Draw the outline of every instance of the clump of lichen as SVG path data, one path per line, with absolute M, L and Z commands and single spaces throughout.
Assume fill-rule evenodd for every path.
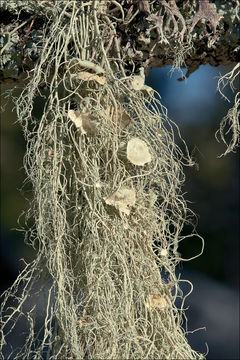
M 216 138 L 219 139 L 219 138 L 223 141 L 227 148 L 225 152 L 221 155 L 225 155 L 230 152 L 235 151 L 237 147 L 240 143 L 240 130 L 239 117 L 240 109 L 239 111 L 240 103 L 240 91 L 237 91 L 235 97 L 233 106 L 228 112 L 222 120 L 220 124 L 220 127 L 216 134 Z M 225 87 L 229 86 L 234 93 L 235 89 L 235 83 L 239 80 L 240 70 L 240 65 L 238 62 L 231 71 L 224 75 L 219 78 L 218 85 L 218 90 L 225 100 L 230 101 L 223 92 Z
M 1 345 L 3 358 L 26 359 L 83 359 L 121 359 L 157 358 L 198 359 L 205 357 L 192 349 L 186 339 L 186 331 L 182 326 L 185 300 L 179 286 L 180 279 L 175 275 L 175 266 L 181 259 L 178 253 L 178 243 L 184 239 L 182 230 L 185 223 L 190 224 L 193 219 L 181 190 L 184 180 L 183 165 L 193 165 L 186 147 L 185 154 L 175 142 L 177 136 L 181 138 L 177 127 L 170 121 L 157 93 L 145 85 L 143 71 L 131 75 L 126 72 L 118 42 L 113 16 L 115 7 L 122 8 L 116 1 L 91 1 L 83 2 L 58 0 L 58 6 L 53 9 L 52 23 L 48 29 L 44 29 L 43 49 L 29 81 L 16 103 L 17 114 L 27 142 L 27 149 L 24 161 L 27 179 L 33 186 L 33 197 L 26 221 L 31 220 L 31 225 L 26 233 L 26 241 L 37 250 L 36 259 L 25 267 L 11 288 L 4 293 L 1 311 Z M 45 103 L 40 119 L 34 116 L 38 96 L 45 96 Z M 19 335 L 23 345 L 16 348 L 11 347 L 11 337 L 15 330 Z M 111 45 L 116 47 L 120 57 L 113 57 Z M 176 298 L 183 298 L 179 310 L 175 304 Z M 42 83 L 46 88 L 43 92 Z M 194 236 L 191 232 L 187 237 Z

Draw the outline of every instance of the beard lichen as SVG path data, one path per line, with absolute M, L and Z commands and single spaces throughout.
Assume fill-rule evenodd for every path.
M 216 136 L 217 140 L 222 140 L 224 144 L 225 144 L 227 148 L 221 156 L 225 155 L 236 150 L 240 143 L 240 126 L 239 122 L 240 94 L 239 88 L 235 95 L 233 107 L 229 109 L 228 113 L 224 117 L 220 123 L 220 129 L 216 132 Z M 230 102 L 228 98 L 223 92 L 225 87 L 229 86 L 234 93 L 235 89 L 235 85 L 238 80 L 239 82 L 240 70 L 240 63 L 237 63 L 231 71 L 220 77 L 218 81 L 218 85 L 217 89 L 224 99 Z
M 187 329 L 183 327 L 185 298 L 179 285 L 183 280 L 176 276 L 175 269 L 181 259 L 177 246 L 185 237 L 196 236 L 194 224 L 192 233 L 185 236 L 181 233 L 184 225 L 194 222 L 194 216 L 188 208 L 181 189 L 184 180 L 183 165 L 194 165 L 183 142 L 184 153 L 176 143 L 176 136 L 181 139 L 178 129 L 169 119 L 157 93 L 143 86 L 133 87 L 136 77 L 126 74 L 121 58 L 113 58 L 109 52 L 109 41 L 119 50 L 112 24 L 113 18 L 102 11 L 98 1 L 79 2 L 75 1 L 61 1 L 62 7 L 44 37 L 41 56 L 31 75 L 29 82 L 16 103 L 17 114 L 27 142 L 27 149 L 24 161 L 27 179 L 33 185 L 33 197 L 30 208 L 26 215 L 26 221 L 31 220 L 34 224 L 26 231 L 26 241 L 37 250 L 36 259 L 25 266 L 12 286 L 3 295 L 1 313 L 2 356 L 7 359 L 204 359 L 202 355 L 192 349 L 186 339 Z M 38 120 L 34 115 L 36 108 L 36 98 L 45 96 L 44 110 Z M 131 148 L 134 139 L 143 147 L 134 157 Z M 13 346 L 12 337 L 17 333 L 22 345 Z M 179 309 L 176 304 L 176 298 L 182 299 Z M 141 151 L 146 153 L 141 159 Z M 47 90 L 41 89 L 44 83 Z

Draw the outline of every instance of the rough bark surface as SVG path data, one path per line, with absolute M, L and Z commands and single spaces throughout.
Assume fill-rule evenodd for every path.
M 214 1 L 204 0 L 183 1 L 179 0 L 157 0 L 153 1 L 145 0 L 123 0 L 121 1 L 96 1 L 96 6 L 101 7 L 102 17 L 107 12 L 113 20 L 116 34 L 109 45 L 109 50 L 115 58 L 121 58 L 124 63 L 124 68 L 128 69 L 129 73 L 136 72 L 141 66 L 147 74 L 152 67 L 160 67 L 171 64 L 178 68 L 183 66 L 188 68 L 187 77 L 202 64 L 209 64 L 213 66 L 232 64 L 239 61 L 240 53 L 238 27 L 239 29 L 239 0 L 228 1 L 218 0 Z M 25 78 L 33 67 L 41 52 L 42 45 L 43 25 L 47 23 L 50 25 L 59 12 L 60 3 L 54 0 L 42 1 L 37 0 L 33 1 L 24 0 L 18 1 L 2 0 L 0 10 L 1 42 L 2 48 L 1 52 L 0 75 L 0 80 Z M 65 16 L 68 22 L 70 16 L 67 9 Z

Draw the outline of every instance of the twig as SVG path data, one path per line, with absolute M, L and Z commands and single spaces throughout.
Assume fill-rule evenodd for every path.
M 0 51 L 0 55 L 4 54 L 3 53 L 9 45 L 10 43 L 10 36 L 16 32 L 22 27 L 25 25 L 31 20 L 35 17 L 35 16 L 36 15 L 32 16 L 27 20 L 20 25 L 15 28 L 11 31 L 9 32 L 7 32 L 4 34 L 8 36 L 8 38 L 7 42 Z

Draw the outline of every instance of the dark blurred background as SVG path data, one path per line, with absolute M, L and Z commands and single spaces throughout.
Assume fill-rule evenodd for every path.
M 239 153 L 231 153 L 224 157 L 218 158 L 225 150 L 224 144 L 216 142 L 215 133 L 219 126 L 220 121 L 231 105 L 221 98 L 216 89 L 219 75 L 230 71 L 232 67 L 221 67 L 215 68 L 207 65 L 202 66 L 187 79 L 181 82 L 176 80 L 182 76 L 179 72 L 170 73 L 170 67 L 152 69 L 147 79 L 147 84 L 158 90 L 162 98 L 162 102 L 168 109 L 170 118 L 179 125 L 183 137 L 186 141 L 192 154 L 199 165 L 199 169 L 193 168 L 185 168 L 186 182 L 183 190 L 191 208 L 199 216 L 198 233 L 205 238 L 205 249 L 202 256 L 189 262 L 180 263 L 178 270 L 182 278 L 192 281 L 194 285 L 193 293 L 187 298 L 186 305 L 190 307 L 186 313 L 188 320 L 189 340 L 194 349 L 206 353 L 206 342 L 209 348 L 207 359 L 239 359 L 239 231 Z M 6 103 L 4 92 L 15 85 L 10 83 L 3 83 L 1 87 L 1 105 L 6 109 L 1 114 L 1 231 L 0 254 L 1 278 L 0 291 L 5 290 L 14 280 L 22 267 L 22 263 L 19 259 L 23 258 L 29 261 L 34 258 L 34 252 L 24 244 L 24 234 L 13 229 L 19 227 L 17 220 L 22 211 L 27 209 L 27 202 L 19 190 L 22 186 L 25 176 L 22 166 L 25 149 L 25 143 L 20 126 L 16 123 L 16 113 L 12 110 L 14 104 L 10 101 Z M 199 239 L 192 238 L 182 243 L 179 249 L 183 258 L 189 258 L 195 255 L 200 251 L 201 245 Z M 182 288 L 183 292 L 189 292 L 189 285 L 183 283 Z M 226 89 L 226 94 L 233 102 L 233 96 L 230 90 Z M 203 327 L 207 329 L 191 333 L 195 329 Z M 16 96 L 20 93 L 21 87 L 14 92 Z

